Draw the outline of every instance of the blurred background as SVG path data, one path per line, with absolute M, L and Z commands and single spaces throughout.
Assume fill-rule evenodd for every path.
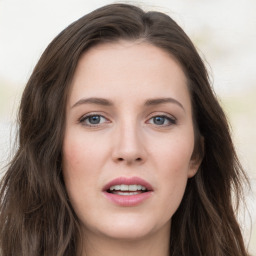
M 214 89 L 229 118 L 233 137 L 239 156 L 252 184 L 252 191 L 248 191 L 246 195 L 248 210 L 244 214 L 240 214 L 240 222 L 251 254 L 256 256 L 256 145 L 256 71 L 256 0 L 153 0 L 151 1 L 118 1 L 135 4 L 147 10 L 157 10 L 165 13 L 174 18 L 190 37 L 195 44 L 207 65 Z M 17 111 L 22 91 L 34 67 L 43 51 L 53 38 L 70 23 L 96 8 L 106 4 L 113 3 L 113 1 L 103 0 L 92 1 L 78 0 L 0 0 L 0 166 L 2 171 L 9 160 L 12 153 L 12 145 L 15 140 L 15 124 Z

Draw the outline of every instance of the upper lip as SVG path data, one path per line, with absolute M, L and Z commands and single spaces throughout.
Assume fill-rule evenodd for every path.
M 105 191 L 109 190 L 111 186 L 124 184 L 125 185 L 141 185 L 145 187 L 148 191 L 152 191 L 153 189 L 152 185 L 150 183 L 139 177 L 119 177 L 109 182 L 103 187 L 103 191 Z

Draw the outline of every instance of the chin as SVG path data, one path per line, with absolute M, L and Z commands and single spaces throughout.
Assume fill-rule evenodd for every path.
M 128 213 L 128 216 L 116 216 L 110 219 L 101 219 L 101 223 L 98 223 L 98 225 L 94 225 L 94 228 L 91 228 L 90 231 L 96 233 L 101 236 L 110 239 L 121 240 L 125 241 L 138 240 L 146 238 L 160 231 L 165 231 L 169 232 L 170 228 L 170 221 L 164 222 L 158 222 L 153 218 L 142 216 L 130 216 Z
M 110 229 L 112 230 L 107 230 L 103 233 L 106 237 L 117 240 L 129 241 L 134 240 L 139 240 L 151 235 L 152 232 L 153 234 L 153 230 L 148 227 L 138 226 L 137 227 L 131 226 L 125 226 L 127 227 L 121 226 L 123 227 L 117 227 Z

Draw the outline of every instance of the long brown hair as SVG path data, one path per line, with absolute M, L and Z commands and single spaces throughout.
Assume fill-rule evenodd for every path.
M 168 52 L 180 63 L 187 77 L 192 104 L 196 138 L 204 137 L 204 147 L 197 138 L 194 154 L 204 156 L 199 171 L 193 178 L 189 179 L 182 203 L 172 218 L 170 249 L 170 256 L 204 256 L 208 255 L 221 256 L 243 256 L 247 255 L 240 229 L 235 216 L 236 207 L 232 204 L 233 198 L 240 199 L 242 182 L 245 176 L 237 158 L 231 138 L 228 123 L 210 85 L 206 69 L 193 44 L 181 28 L 167 15 L 157 12 L 146 12 L 135 6 L 124 4 L 113 4 L 98 9 L 76 21 L 59 34 L 49 45 L 38 62 L 25 88 L 21 101 L 19 112 L 19 147 L 1 183 L 0 200 L 0 252 L 2 256 L 62 256 L 79 255 L 77 245 L 81 240 L 79 222 L 68 199 L 62 175 L 62 146 L 64 130 L 66 102 L 69 86 L 80 56 L 91 47 L 104 42 L 114 42 L 118 40 L 143 40 Z

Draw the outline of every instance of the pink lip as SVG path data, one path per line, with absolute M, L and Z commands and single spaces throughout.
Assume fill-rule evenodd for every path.
M 131 178 L 123 177 L 119 177 L 115 179 L 106 184 L 103 188 L 103 191 L 107 191 L 111 186 L 123 184 L 126 185 L 131 185 L 135 184 L 137 185 L 141 185 L 147 188 L 147 190 L 148 190 L 152 191 L 153 189 L 150 183 L 149 183 L 143 179 L 138 177 L 129 177 Z
M 106 198 L 115 204 L 119 205 L 120 206 L 135 206 L 141 203 L 147 199 L 152 195 L 153 189 L 151 185 L 146 181 L 138 177 L 133 177 L 129 178 L 123 177 L 119 177 L 106 184 L 103 189 L 103 193 Z M 120 184 L 130 185 L 134 184 L 139 185 L 146 187 L 148 191 L 140 194 L 134 195 L 130 195 L 126 196 L 109 193 L 107 191 L 111 186 L 118 185 L 122 185 Z

